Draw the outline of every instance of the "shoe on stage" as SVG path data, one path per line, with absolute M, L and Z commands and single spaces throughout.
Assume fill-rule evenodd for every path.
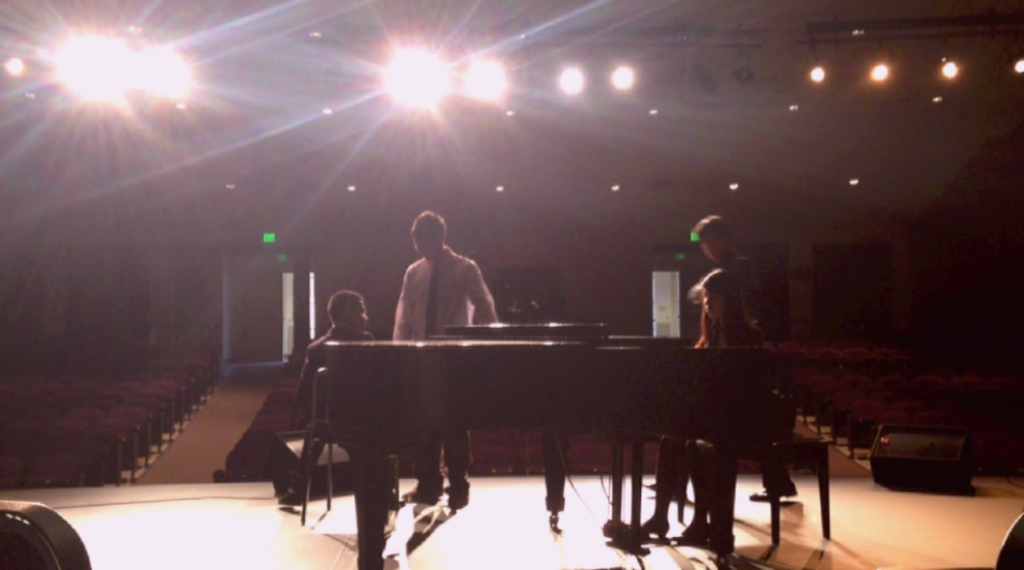
M 750 495 L 749 499 L 754 502 L 770 502 L 773 495 L 766 489 Z M 787 489 L 777 495 L 779 500 L 797 496 L 797 489 L 793 486 Z
M 465 483 L 455 484 L 448 487 L 445 490 L 448 496 L 448 507 L 454 511 L 459 510 L 468 506 L 469 500 L 469 482 L 463 482 Z
M 674 540 L 675 544 L 682 546 L 686 546 L 700 548 L 707 548 L 709 541 L 709 527 L 706 523 L 702 524 L 692 524 L 684 530 L 683 534 Z
M 420 490 L 417 485 L 417 488 L 403 495 L 402 499 L 405 503 L 433 505 L 439 502 L 441 494 L 441 490 L 431 493 L 427 493 Z
M 664 539 L 669 529 L 669 524 L 667 518 L 652 517 L 641 525 L 641 532 L 648 535 L 655 535 L 660 538 Z

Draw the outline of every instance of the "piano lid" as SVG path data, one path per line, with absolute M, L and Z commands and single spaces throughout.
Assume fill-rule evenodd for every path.
M 588 340 L 609 338 L 610 332 L 610 326 L 605 323 L 566 323 L 552 322 L 548 323 L 520 324 L 516 323 L 495 323 L 487 325 L 463 325 L 459 326 L 451 325 L 445 327 L 445 334 L 439 338 L 449 338 L 453 337 L 462 338 L 487 339 L 535 339 L 542 338 Z

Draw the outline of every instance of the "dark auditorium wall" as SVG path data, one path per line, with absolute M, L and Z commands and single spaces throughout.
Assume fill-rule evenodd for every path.
M 1020 198 L 1024 189 L 1024 127 L 1023 123 L 1006 136 L 991 140 L 977 152 L 943 194 L 915 224 L 913 234 L 913 314 L 924 342 L 943 353 L 968 358 L 988 357 L 1019 364 L 1020 342 L 1018 331 L 1024 318 L 1024 203 Z

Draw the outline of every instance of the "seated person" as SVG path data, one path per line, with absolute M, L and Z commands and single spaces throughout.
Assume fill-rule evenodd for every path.
M 715 270 L 702 280 L 703 297 L 703 308 L 701 322 L 701 337 L 695 348 L 750 347 L 762 346 L 763 333 L 747 319 L 744 311 L 739 280 L 731 272 Z M 682 545 L 706 547 L 710 538 L 709 503 L 709 482 L 708 463 L 704 455 L 710 452 L 695 441 L 689 441 L 687 447 L 694 487 L 694 518 L 677 542 Z M 733 521 L 727 521 L 730 527 Z
M 312 411 L 312 400 L 314 380 L 318 370 L 326 365 L 327 356 L 325 343 L 330 340 L 341 341 L 374 341 L 373 335 L 367 331 L 368 317 L 363 297 L 358 293 L 346 290 L 335 292 L 330 298 L 327 307 L 332 326 L 330 330 L 323 336 L 310 343 L 306 351 L 306 356 L 297 390 L 296 413 L 298 420 L 296 427 L 305 426 L 313 416 Z M 300 505 L 304 496 L 306 475 L 305 471 L 308 449 L 312 447 L 313 457 L 319 457 L 323 450 L 323 443 L 313 446 L 304 444 L 298 467 L 293 474 L 291 489 L 278 500 L 281 505 Z

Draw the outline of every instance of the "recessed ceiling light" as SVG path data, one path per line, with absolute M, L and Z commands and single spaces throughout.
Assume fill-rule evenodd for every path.
M 12 76 L 19 76 L 23 74 L 25 70 L 25 65 L 23 61 L 19 58 L 11 58 L 6 62 L 5 67 L 5 71 Z
M 329 115 L 333 114 L 333 110 L 330 108 L 326 108 L 322 109 L 322 114 L 325 115 Z
M 236 185 L 232 183 L 225 184 L 227 189 L 235 189 L 236 187 Z
M 865 30 L 861 29 L 855 29 L 851 32 L 853 36 L 861 36 L 865 34 Z
M 729 185 L 729 189 L 733 191 L 734 191 L 738 190 L 739 186 L 739 184 L 737 183 L 730 183 Z
M 659 114 L 659 110 L 657 109 L 650 109 L 649 111 L 649 115 L 654 116 Z
M 1018 74 L 1024 74 L 1024 58 L 1020 59 L 1018 59 L 1015 63 L 1014 67 L 1014 71 Z
M 943 97 L 941 96 L 936 96 L 932 98 L 932 102 L 935 103 L 940 103 L 943 101 Z
M 849 184 L 852 186 L 857 186 L 859 183 L 859 179 L 855 178 L 853 178 L 849 180 Z
M 791 104 L 789 107 L 790 112 L 791 111 L 795 111 L 799 110 L 799 105 L 795 104 Z
M 616 184 L 610 187 L 613 192 L 617 192 L 621 189 L 620 185 Z
M 882 63 L 875 65 L 872 69 L 870 76 L 873 81 L 880 82 L 885 80 L 888 78 L 890 71 L 888 65 Z
M 346 187 L 349 192 L 353 192 L 356 191 L 356 186 L 354 185 L 350 185 Z
M 318 38 L 322 37 L 321 33 L 316 31 L 314 31 L 309 34 L 309 37 L 314 38 Z
M 505 186 L 497 186 L 496 189 L 497 192 L 503 192 L 505 188 L 503 187 Z
M 508 110 L 507 110 L 505 114 L 510 117 L 516 115 L 516 113 L 514 110 L 510 109 Z
M 810 78 L 816 83 L 821 83 L 826 78 L 826 73 L 824 67 L 820 66 L 817 66 L 811 70 L 810 74 Z

